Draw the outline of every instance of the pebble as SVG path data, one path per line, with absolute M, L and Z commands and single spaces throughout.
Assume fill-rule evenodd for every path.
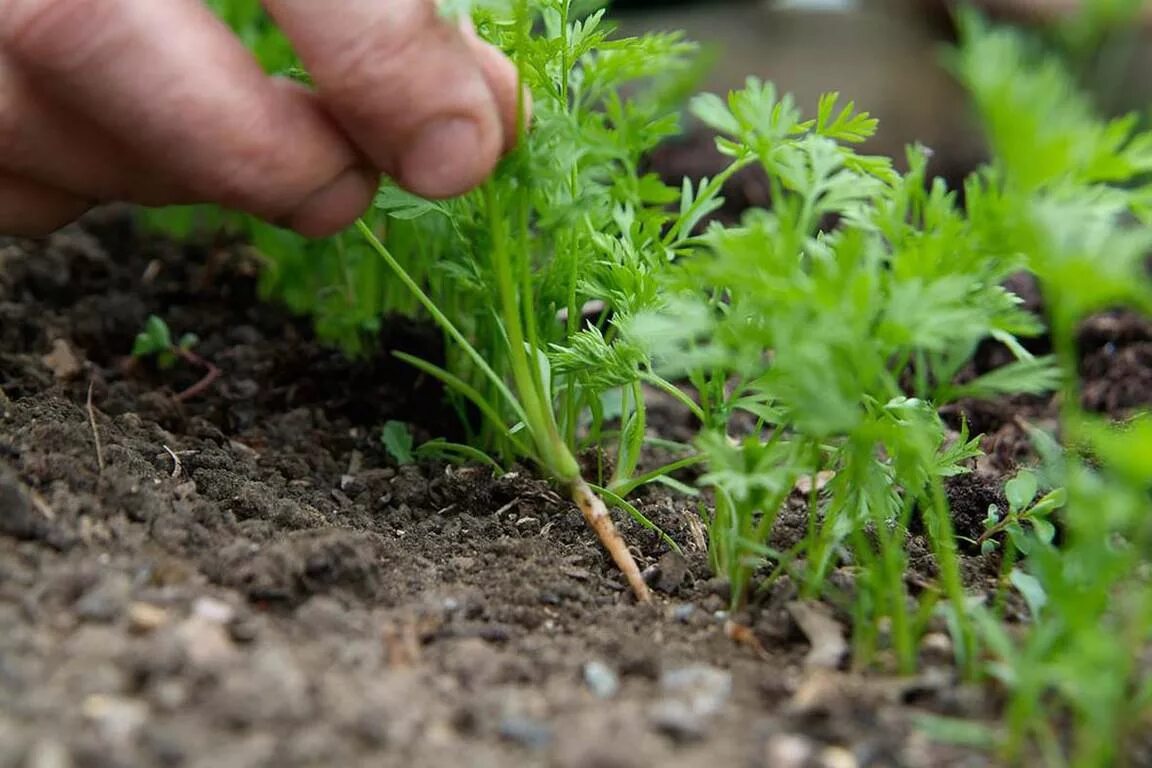
M 671 611 L 671 618 L 676 621 L 683 623 L 688 623 L 692 618 L 696 610 L 695 604 L 690 603 L 682 603 L 673 607 Z
M 507 716 L 501 722 L 499 728 L 500 735 L 504 738 L 533 749 L 543 749 L 551 744 L 553 737 L 552 729 L 548 724 L 531 718 L 519 716 Z
M 239 653 L 232 640 L 226 626 L 198 615 L 193 615 L 180 624 L 176 631 L 179 644 L 191 664 L 197 668 L 210 669 L 220 667 L 234 659 Z
M 819 754 L 818 764 L 820 768 L 858 768 L 859 762 L 851 751 L 841 747 L 827 747 Z
M 766 745 L 763 765 L 767 768 L 806 768 L 815 750 L 814 744 L 808 739 L 803 736 L 795 734 L 778 734 L 770 737 Z
M 130 628 L 135 632 L 146 633 L 154 631 L 165 625 L 169 619 L 168 611 L 161 607 L 152 604 L 139 602 L 130 604 L 127 613 Z
M 113 745 L 125 745 L 131 743 L 149 718 L 149 709 L 146 703 L 138 700 L 99 694 L 94 694 L 84 699 L 83 710 L 85 717 L 94 722 L 104 739 Z
M 25 759 L 24 768 L 71 768 L 74 764 L 69 751 L 61 742 L 51 739 L 45 739 L 37 742 L 30 748 Z
M 692 702 L 694 708 L 703 716 L 710 716 L 717 713 L 727 701 L 731 693 L 732 677 L 730 672 L 706 665 L 694 665 L 667 671 L 661 677 L 660 683 L 663 690 L 668 693 L 687 698 Z
M 688 562 L 684 556 L 675 551 L 670 551 L 661 557 L 658 564 L 659 574 L 655 586 L 657 590 L 666 593 L 673 593 L 678 589 L 687 577 L 689 570 Z
M 954 657 L 954 647 L 951 639 L 947 634 L 933 632 L 924 636 L 921 642 L 921 652 L 926 662 L 940 664 L 948 664 L 952 662 Z
M 109 623 L 116 620 L 125 610 L 129 602 L 131 594 L 131 583 L 124 574 L 117 573 L 109 575 L 94 587 L 83 594 L 75 604 L 76 613 L 81 619 L 98 623 Z
M 700 739 L 707 733 L 710 719 L 721 711 L 730 698 L 732 687 L 732 677 L 729 672 L 705 665 L 695 665 L 667 671 L 661 677 L 660 684 L 665 696 L 652 707 L 650 715 L 656 728 L 675 738 L 684 739 Z
M 193 611 L 194 615 L 211 622 L 219 624 L 228 624 L 235 616 L 235 611 L 232 606 L 218 599 L 211 597 L 200 597 L 194 602 Z
M 620 683 L 618 675 L 604 662 L 597 660 L 586 662 L 583 669 L 584 680 L 589 689 L 598 697 L 602 699 L 610 699 L 619 691 Z
M 271 645 L 258 649 L 247 657 L 242 667 L 230 673 L 216 694 L 215 709 L 229 723 L 243 727 L 258 723 L 300 723 L 306 721 L 313 712 L 312 694 L 307 674 L 291 651 L 284 646 Z

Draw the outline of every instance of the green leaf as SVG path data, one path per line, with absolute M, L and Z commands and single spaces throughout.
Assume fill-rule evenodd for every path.
M 1038 540 L 1046 544 L 1051 544 L 1055 536 L 1055 527 L 1052 522 L 1043 517 L 1032 515 L 1028 517 L 1028 521 L 1032 527 Z
M 1036 475 L 1028 470 L 1022 470 L 1005 484 L 1005 493 L 1013 513 L 1024 511 L 1035 498 L 1038 491 L 1038 481 Z
M 1020 593 L 1025 600 L 1034 619 L 1038 619 L 1041 615 L 1043 609 L 1048 602 L 1048 597 L 1041 582 L 1034 576 L 1016 567 L 1012 571 L 1009 578 L 1011 583 Z
M 374 206 L 378 209 L 385 212 L 389 217 L 401 220 L 414 220 L 431 213 L 439 213 L 447 215 L 445 207 L 440 203 L 428 200 L 408 192 L 398 187 L 385 185 L 379 189 L 374 200 Z
M 849 102 L 838 114 L 835 112 L 840 96 L 839 92 L 832 92 L 821 95 L 814 132 L 825 137 L 848 143 L 861 143 L 875 135 L 879 121 L 871 117 L 867 112 L 857 113 L 855 102 Z
M 1008 394 L 1025 394 L 1040 395 L 1056 390 L 1060 385 L 1063 374 L 1054 356 L 1044 356 L 1016 360 L 960 385 L 945 388 L 941 398 L 951 401 L 963 398 L 990 399 Z
M 150 315 L 146 321 L 144 328 L 136 337 L 132 352 L 134 357 L 146 357 L 168 351 L 173 347 L 171 333 L 167 324 L 163 319 L 156 315 Z
M 413 438 L 409 426 L 403 422 L 391 420 L 385 423 L 381 433 L 381 441 L 390 456 L 401 465 L 411 464 L 414 460 L 413 451 Z
M 932 740 L 937 742 L 979 748 L 989 750 L 994 748 L 1003 740 L 995 725 L 952 717 L 932 715 L 917 715 L 915 719 L 916 726 Z

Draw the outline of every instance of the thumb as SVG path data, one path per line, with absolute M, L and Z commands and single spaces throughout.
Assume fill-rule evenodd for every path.
M 459 195 L 484 182 L 511 141 L 506 126 L 515 124 L 514 116 L 507 116 L 507 92 L 515 93 L 515 74 L 512 66 L 502 67 L 480 51 L 462 30 L 439 14 L 434 0 L 342 0 L 337 11 L 317 0 L 264 0 L 265 6 L 291 41 L 311 76 L 324 107 L 372 163 L 414 193 L 433 198 Z

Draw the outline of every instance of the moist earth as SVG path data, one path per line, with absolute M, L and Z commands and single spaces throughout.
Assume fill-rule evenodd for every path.
M 738 645 L 724 635 L 726 585 L 709 574 L 695 502 L 652 490 L 637 506 L 683 547 L 678 556 L 657 535 L 625 519 L 620 524 L 657 594 L 651 606 L 638 606 L 574 508 L 525 467 L 499 477 L 479 468 L 434 464 L 398 466 L 380 446 L 380 427 L 391 417 L 419 425 L 418 438 L 452 433 L 436 384 L 391 361 L 390 349 L 434 350 L 439 337 L 410 322 L 386 322 L 378 353 L 353 363 L 315 340 L 306 322 L 258 299 L 255 261 L 242 245 L 222 239 L 175 242 L 139 230 L 129 211 L 108 208 L 43 241 L 0 240 L 0 768 L 135 766 L 600 766 L 986 766 L 987 755 L 931 741 L 917 725 L 925 714 L 993 722 L 998 716 L 996 693 L 959 682 L 942 627 L 924 639 L 922 672 L 913 678 L 849 669 L 843 652 L 849 617 L 833 604 L 799 604 L 785 579 L 740 618 L 757 641 Z M 1101 410 L 1123 410 L 1146 398 L 1152 369 L 1152 332 L 1140 319 L 1110 314 L 1084 331 L 1086 394 Z M 949 488 L 959 534 L 973 538 L 1024 445 L 1022 419 L 1050 418 L 1050 402 L 964 406 L 992 447 L 990 458 Z M 168 370 L 130 358 L 133 339 L 151 312 L 164 317 L 175 334 L 197 333 L 196 351 L 222 374 L 196 397 L 178 397 L 205 372 L 182 361 Z M 974 551 L 964 557 L 970 587 L 991 588 L 997 567 Z M 915 534 L 910 542 L 918 566 L 907 577 L 914 588 L 932 576 L 928 548 Z M 804 532 L 799 512 L 783 515 L 774 542 L 784 547 Z M 653 408 L 653 429 L 673 434 L 684 419 L 665 404 Z M 851 572 L 833 576 L 850 595 Z

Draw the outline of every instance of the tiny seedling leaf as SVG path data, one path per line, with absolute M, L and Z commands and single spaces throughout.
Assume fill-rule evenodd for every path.
M 411 464 L 414 460 L 413 451 L 413 438 L 408 425 L 403 422 L 391 420 L 384 425 L 381 435 L 381 441 L 390 456 L 401 465 Z

